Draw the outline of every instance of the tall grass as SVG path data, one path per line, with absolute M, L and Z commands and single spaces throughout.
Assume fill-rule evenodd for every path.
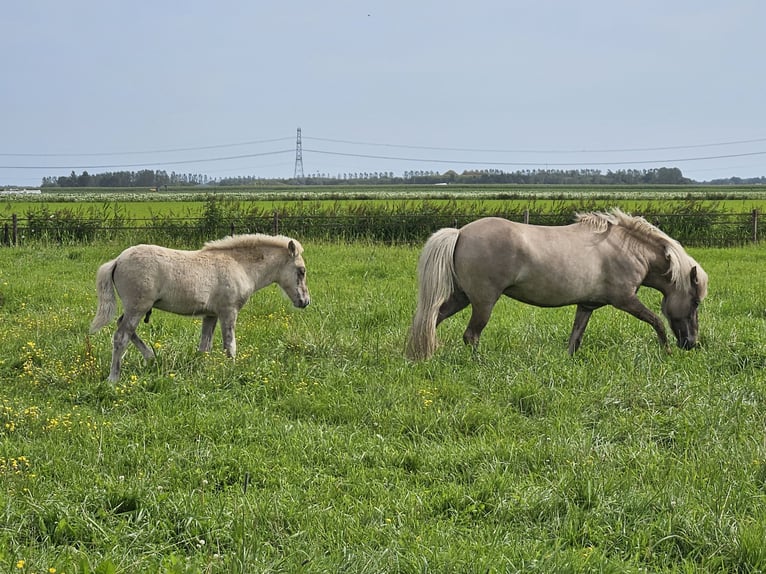
M 111 345 L 109 328 L 93 337 L 85 334 L 95 306 L 93 282 L 97 265 L 118 253 L 125 243 L 0 249 L 0 510 L 0 572 L 61 572 L 555 572 L 754 572 L 766 568 L 764 493 L 766 489 L 764 296 L 758 279 L 764 248 L 691 250 L 710 275 L 710 293 L 701 310 L 702 346 L 694 351 L 664 353 L 650 327 L 616 310 L 596 311 L 576 357 L 565 352 L 573 309 L 538 309 L 507 300 L 499 302 L 476 355 L 462 345 L 466 311 L 439 326 L 440 349 L 432 360 L 412 365 L 403 359 L 404 339 L 414 307 L 417 248 L 304 241 L 313 305 L 298 311 L 273 287 L 256 293 L 239 318 L 237 362 L 229 361 L 219 349 L 204 356 L 196 352 L 200 321 L 157 312 L 139 332 L 157 351 L 158 361 L 147 366 L 133 348 L 126 355 L 122 379 L 114 388 L 106 384 Z M 657 310 L 657 294 L 641 291 L 642 298 Z

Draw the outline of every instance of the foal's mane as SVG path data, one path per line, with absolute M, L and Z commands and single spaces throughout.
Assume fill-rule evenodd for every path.
M 690 276 L 691 270 L 696 264 L 695 260 L 688 255 L 678 241 L 672 238 L 642 217 L 629 215 L 618 208 L 614 208 L 607 212 L 592 212 L 576 214 L 576 222 L 588 225 L 598 232 L 605 232 L 610 225 L 622 227 L 629 233 L 634 242 L 639 243 L 652 247 L 658 246 L 662 248 L 669 263 L 668 273 L 673 284 L 679 289 L 688 290 L 690 286 Z
M 288 237 L 280 235 L 273 236 L 264 234 L 257 233 L 255 234 L 245 234 L 228 236 L 221 239 L 209 241 L 204 244 L 202 250 L 206 251 L 219 250 L 227 250 L 239 248 L 278 247 L 287 248 L 289 241 L 294 241 L 299 254 L 302 250 L 300 244 Z

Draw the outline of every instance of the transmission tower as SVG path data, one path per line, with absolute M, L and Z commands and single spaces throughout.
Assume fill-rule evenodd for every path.
M 302 154 L 301 129 L 299 126 L 297 129 L 296 152 L 295 160 L 294 177 L 297 181 L 302 183 L 304 180 L 304 172 Z

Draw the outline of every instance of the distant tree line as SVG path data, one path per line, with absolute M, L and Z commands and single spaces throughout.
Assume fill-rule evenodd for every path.
M 217 180 L 202 174 L 181 173 L 150 170 L 110 172 L 90 175 L 86 170 L 78 175 L 73 170 L 69 176 L 44 177 L 41 186 L 62 188 L 73 187 L 140 187 L 159 188 L 165 186 L 175 187 L 209 185 L 224 186 L 242 186 L 266 184 L 338 185 L 349 184 L 380 185 L 415 184 L 516 184 L 533 185 L 537 184 L 556 185 L 676 185 L 699 183 L 683 176 L 680 168 L 661 168 L 649 169 L 609 170 L 605 172 L 595 169 L 561 170 L 522 170 L 507 172 L 498 169 L 468 170 L 458 173 L 452 170 L 441 173 L 435 171 L 413 170 L 404 172 L 399 177 L 392 172 L 350 172 L 334 174 L 318 173 L 308 175 L 299 181 L 293 178 L 276 179 L 260 178 L 256 176 L 229 177 Z M 704 182 L 713 185 L 766 184 L 766 177 L 746 178 L 733 177 Z
M 58 176 L 44 177 L 42 181 L 42 187 L 57 187 L 61 188 L 76 187 L 148 187 L 175 186 L 194 186 L 207 184 L 213 181 L 206 175 L 189 173 L 185 174 L 173 172 L 169 174 L 163 170 L 141 170 L 139 171 L 130 171 L 108 172 L 97 174 L 91 174 L 85 171 L 78 175 L 73 170 L 69 176 Z

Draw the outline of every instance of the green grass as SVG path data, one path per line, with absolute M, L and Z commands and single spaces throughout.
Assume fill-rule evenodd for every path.
M 139 333 L 157 349 L 158 361 L 146 366 L 135 348 L 128 351 L 120 384 L 106 385 L 113 326 L 89 337 L 86 331 L 95 308 L 95 268 L 126 245 L 5 248 L 0 255 L 0 572 L 255 572 L 754 572 L 766 569 L 766 445 L 762 436 L 766 405 L 766 302 L 759 278 L 766 247 L 689 250 L 710 274 L 710 293 L 701 310 L 702 347 L 665 354 L 649 326 L 610 308 L 595 312 L 579 353 L 572 359 L 565 350 L 574 309 L 538 309 L 507 300 L 499 302 L 476 355 L 462 345 L 466 311 L 439 326 L 440 349 L 432 360 L 413 365 L 403 359 L 404 340 L 414 306 L 417 248 L 304 242 L 313 304 L 299 311 L 273 286 L 255 294 L 240 316 L 236 363 L 222 355 L 218 332 L 214 353 L 196 354 L 200 321 L 156 312 Z M 659 296 L 642 290 L 643 299 L 657 310 Z

